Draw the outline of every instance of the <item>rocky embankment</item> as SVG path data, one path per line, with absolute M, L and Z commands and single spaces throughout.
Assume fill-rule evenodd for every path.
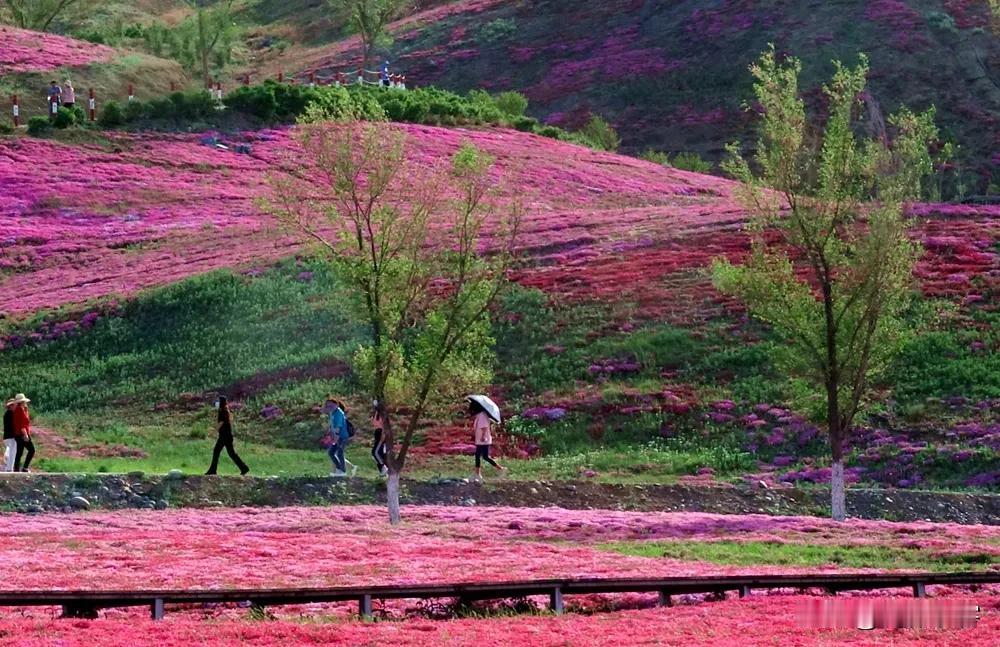
M 149 509 L 259 506 L 263 507 L 373 503 L 384 501 L 383 482 L 360 478 L 341 480 L 317 477 L 219 477 L 189 476 L 176 471 L 166 475 L 151 475 L 135 472 L 117 475 L 33 474 L 0 474 L 0 510 L 25 513 L 70 512 L 92 509 Z M 596 483 L 503 481 L 475 484 L 462 480 L 445 479 L 429 481 L 404 481 L 403 503 L 474 506 L 557 507 L 581 509 L 607 509 L 665 511 L 696 511 L 728 514 L 827 515 L 827 489 L 761 489 L 692 485 L 613 485 Z M 855 489 L 849 491 L 848 506 L 851 516 L 873 519 L 1000 525 L 1000 495 Z

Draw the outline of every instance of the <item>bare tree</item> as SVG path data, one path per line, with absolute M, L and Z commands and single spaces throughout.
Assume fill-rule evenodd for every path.
M 75 5 L 81 4 L 81 0 L 3 0 L 3 6 L 8 20 L 17 27 L 39 31 L 47 31 L 55 19 L 64 13 Z
M 494 187 L 492 158 L 468 144 L 454 155 L 447 171 L 434 174 L 411 163 L 405 154 L 405 135 L 387 125 L 323 122 L 300 126 L 299 137 L 303 152 L 315 165 L 306 178 L 284 175 L 272 176 L 273 198 L 264 206 L 283 224 L 313 242 L 354 291 L 340 300 L 354 304 L 368 326 L 370 340 L 355 353 L 354 370 L 373 395 L 383 419 L 388 468 L 387 495 L 390 523 L 400 523 L 400 476 L 416 432 L 428 412 L 490 382 L 494 357 L 489 311 L 506 284 L 522 215 L 518 204 L 502 204 Z M 481 238 L 488 228 L 494 246 L 488 258 L 480 253 Z
M 372 70 L 375 48 L 384 42 L 387 37 L 386 28 L 391 21 L 399 17 L 413 5 L 412 0 L 327 0 L 335 15 L 344 19 L 358 34 L 362 42 L 363 66 L 365 70 Z

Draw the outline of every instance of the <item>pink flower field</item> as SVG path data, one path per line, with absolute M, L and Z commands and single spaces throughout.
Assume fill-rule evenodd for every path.
M 113 49 L 105 46 L 76 40 L 56 35 L 19 29 L 4 25 L 0 29 L 0 74 L 14 73 L 41 72 L 60 68 L 84 66 L 92 63 L 109 61 L 115 53 Z
M 403 527 L 389 527 L 382 508 L 362 506 L 211 511 L 190 509 L 162 512 L 113 512 L 76 515 L 0 516 L 0 533 L 12 539 L 0 545 L 0 562 L 15 565 L 5 585 L 18 588 L 57 588 L 337 586 L 345 585 L 463 581 L 487 582 L 526 578 L 734 574 L 744 572 L 795 572 L 803 569 L 780 567 L 745 568 L 617 555 L 596 548 L 597 543 L 678 539 L 794 542 L 808 544 L 915 546 L 940 552 L 987 552 L 1000 558 L 1000 527 L 857 521 L 847 526 L 808 517 L 733 516 L 692 513 L 638 513 L 552 509 L 408 507 Z M 374 545 L 406 556 L 401 567 L 385 561 Z M 831 565 L 822 570 L 841 570 Z
M 981 621 L 973 628 L 957 630 L 820 630 L 801 627 L 797 619 L 805 598 L 790 596 L 753 597 L 721 603 L 585 615 L 572 613 L 560 617 L 536 616 L 440 621 L 413 619 L 404 622 L 348 623 L 320 623 L 289 619 L 265 622 L 238 620 L 208 622 L 170 613 L 161 623 L 111 613 L 103 620 L 61 620 L 15 617 L 5 621 L 0 632 L 0 645 L 82 647 L 94 645 L 131 647 L 141 645 L 176 647 L 210 643 L 214 645 L 346 645 L 479 646 L 484 645 L 538 647 L 604 647 L 627 635 L 630 646 L 681 645 L 688 647 L 712 647 L 734 645 L 750 647 L 876 646 L 914 647 L 938 644 L 961 644 L 965 647 L 992 647 L 1000 630 L 1000 611 L 995 604 L 984 606 Z M 980 597 L 961 600 L 971 605 L 982 604 Z
M 0 270 L 6 274 L 0 286 L 17 285 L 18 291 L 2 290 L 0 311 L 16 314 L 76 303 L 111 294 L 127 294 L 221 267 L 242 267 L 294 254 L 296 243 L 273 229 L 254 203 L 265 191 L 265 175 L 286 165 L 293 147 L 287 131 L 263 131 L 243 136 L 239 142 L 253 145 L 250 155 L 203 144 L 196 135 L 108 135 L 108 145 L 68 145 L 45 140 L 17 139 L 0 143 Z M 401 125 L 408 135 L 412 159 L 433 168 L 468 140 L 495 155 L 510 191 L 525 195 L 528 217 L 521 249 L 533 263 L 516 278 L 560 298 L 581 300 L 610 297 L 636 301 L 642 314 L 690 320 L 717 298 L 702 270 L 716 255 L 741 255 L 747 244 L 740 230 L 745 215 L 733 195 L 734 184 L 723 179 L 690 173 L 517 132 L 497 129 L 470 130 Z M 1000 282 L 1000 260 L 994 248 L 1000 236 L 996 207 L 942 207 L 918 205 L 914 235 L 924 241 L 928 252 L 917 272 L 928 293 L 974 301 L 977 294 Z
M 407 507 L 403 527 L 388 527 L 381 507 L 342 507 L 102 513 L 71 515 L 0 515 L 0 558 L 10 569 L 3 588 L 248 587 L 308 586 L 459 581 L 501 581 L 521 578 L 700 575 L 745 572 L 790 572 L 796 569 L 767 567 L 744 569 L 656 558 L 627 557 L 597 549 L 598 543 L 617 540 L 712 539 L 786 541 L 846 545 L 933 546 L 942 551 L 987 550 L 1000 555 L 1000 528 L 922 523 L 863 522 L 842 525 L 816 518 L 498 508 Z M 308 605 L 271 609 L 275 620 L 250 623 L 244 609 L 218 606 L 170 608 L 164 623 L 147 622 L 144 609 L 104 611 L 99 621 L 57 620 L 58 609 L 0 610 L 0 645 L 187 645 L 210 641 L 214 644 L 347 644 L 480 645 L 485 635 L 497 645 L 606 645 L 609 636 L 631 635 L 639 645 L 678 644 L 691 645 L 938 644 L 959 639 L 971 647 L 992 644 L 989 637 L 1000 628 L 1000 597 L 992 586 L 973 592 L 936 587 L 931 590 L 936 598 L 981 605 L 984 615 L 977 627 L 959 631 L 881 631 L 873 633 L 809 629 L 798 626 L 798 610 L 811 598 L 782 592 L 756 594 L 747 599 L 706 602 L 699 596 L 678 596 L 675 608 L 657 609 L 649 596 L 569 596 L 566 617 L 522 616 L 511 618 L 431 620 L 408 600 L 384 604 L 378 623 L 344 622 L 341 618 L 356 611 L 348 605 Z M 386 553 L 402 556 L 398 565 L 384 558 Z M 876 594 L 879 600 L 894 600 L 892 592 Z M 851 600 L 857 597 L 843 593 L 837 600 Z

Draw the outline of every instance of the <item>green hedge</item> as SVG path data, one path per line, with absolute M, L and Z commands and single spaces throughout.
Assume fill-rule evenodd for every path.
M 301 86 L 269 80 L 257 85 L 239 87 L 224 98 L 222 106 L 206 91 L 175 93 L 167 97 L 146 102 L 132 101 L 124 107 L 109 103 L 102 114 L 101 125 L 106 128 L 149 125 L 224 125 L 233 118 L 269 125 L 293 123 L 311 111 L 332 119 L 389 120 L 399 122 L 432 125 L 497 125 L 601 149 L 609 148 L 607 143 L 584 132 L 571 133 L 526 116 L 527 100 L 520 94 L 507 92 L 494 96 L 482 90 L 474 90 L 464 95 L 433 87 L 424 87 L 405 91 L 373 86 Z

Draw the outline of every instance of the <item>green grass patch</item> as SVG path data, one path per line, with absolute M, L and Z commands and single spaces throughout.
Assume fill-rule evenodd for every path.
M 656 558 L 660 557 L 689 561 L 700 561 L 723 565 L 746 566 L 788 566 L 811 567 L 837 566 L 841 567 L 936 571 L 981 570 L 995 562 L 996 557 L 988 553 L 935 554 L 925 549 L 880 546 L 834 545 L 768 542 L 758 541 L 743 542 L 733 541 L 684 541 L 671 541 L 621 542 L 601 544 L 600 549 L 631 556 Z

